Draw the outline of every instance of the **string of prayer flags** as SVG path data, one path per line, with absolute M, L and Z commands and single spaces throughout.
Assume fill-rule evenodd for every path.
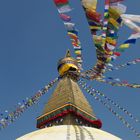
M 92 80 L 102 77 L 103 73 L 105 73 L 106 69 L 106 68 L 105 64 L 100 61 L 97 61 L 97 63 L 94 67 L 93 69 L 90 69 L 80 73 L 80 76 L 86 79 L 91 80 Z
M 95 43 L 97 58 L 97 62 L 95 66 L 93 67 L 93 71 L 95 71 L 95 74 L 91 76 L 93 77 L 90 79 L 95 79 L 95 78 L 100 76 L 104 73 L 106 68 L 106 64 L 115 59 L 119 56 L 121 55 L 119 51 L 115 51 L 116 49 L 117 42 L 118 36 L 118 31 L 121 25 L 122 25 L 122 21 L 121 14 L 124 14 L 126 10 L 126 6 L 125 6 L 122 4 L 119 3 L 121 2 L 120 0 L 118 4 L 118 1 L 105 0 L 104 18 L 103 22 L 102 22 L 100 14 L 96 12 L 96 9 L 93 10 L 90 6 L 88 7 L 86 6 L 90 4 L 90 2 L 88 1 L 82 1 L 82 5 L 86 15 L 94 42 Z M 100 29 L 102 31 L 102 35 L 97 35 L 97 29 Z
M 106 69 L 104 67 L 105 71 L 111 71 L 118 70 L 122 68 L 129 67 L 132 65 L 136 65 L 136 64 L 140 63 L 140 58 L 136 58 L 138 59 L 135 59 L 131 61 L 125 62 L 127 63 L 121 64 L 116 66 L 110 63 L 108 63 Z M 86 79 L 90 79 L 91 80 L 93 75 L 96 75 L 98 73 L 93 69 L 88 70 L 83 72 L 81 72 L 81 77 L 85 78 Z M 100 76 L 100 77 L 94 79 L 97 79 L 101 77 L 101 78 L 104 76 Z M 103 69 L 102 66 L 101 69 Z
M 109 84 L 113 86 L 120 86 L 134 88 L 140 88 L 140 84 L 134 84 L 136 83 L 131 84 L 126 81 L 122 81 L 118 78 L 109 77 L 108 76 L 106 80 L 105 77 L 104 78 L 100 78 L 96 79 L 98 81 L 104 83 Z
M 123 13 L 125 13 L 126 9 L 127 8 L 123 5 L 119 3 L 117 2 L 119 1 L 110 1 L 110 8 L 108 10 L 108 23 L 106 33 L 107 31 L 106 36 L 106 40 L 105 47 L 106 53 L 108 56 L 107 62 L 109 62 L 115 59 L 119 56 L 120 56 L 120 53 L 115 51 L 117 43 L 118 35 L 119 28 L 120 28 L 122 24 L 122 20 L 121 15 Z
M 77 30 L 75 25 L 72 21 L 72 19 L 70 15 L 68 15 L 68 12 L 72 11 L 72 8 L 70 7 L 69 0 L 54 0 L 54 2 L 58 10 L 60 17 L 64 24 L 67 31 L 68 36 L 69 36 L 72 43 L 73 49 L 74 47 L 74 52 L 76 56 L 76 59 L 78 63 L 79 68 L 82 69 L 82 63 L 83 61 L 82 58 L 83 60 L 82 55 L 82 49 L 80 41 L 78 35 L 78 30 Z
M 0 120 L 0 130 L 4 129 L 5 128 L 12 123 L 19 117 L 30 107 L 38 102 L 41 96 L 42 97 L 52 86 L 53 88 L 53 86 L 59 79 L 60 78 L 56 78 L 56 79 L 52 81 L 46 86 L 40 90 L 33 96 L 30 98 L 26 98 L 26 100 L 24 100 L 20 103 L 18 103 L 18 105 L 14 111 L 6 111 L 8 110 L 4 111 L 7 113 L 5 117 L 3 113 L 1 113 L 0 117 L 1 115 Z
M 93 40 L 95 43 L 97 58 L 97 62 L 95 66 L 93 68 L 95 72 L 94 77 L 93 75 L 92 79 L 101 75 L 102 75 L 102 74 L 104 70 L 99 71 L 98 67 L 105 67 L 105 64 L 104 66 L 103 61 L 101 62 L 101 60 L 105 59 L 103 54 L 104 52 L 103 47 L 102 49 L 103 40 L 101 36 L 96 35 L 97 30 L 98 31 L 101 31 L 102 29 L 103 23 L 102 25 L 101 18 L 101 14 L 99 14 L 96 10 L 97 0 L 89 1 L 91 0 L 83 0 L 81 1 L 82 5 L 82 6 L 86 16 L 88 24 L 89 24 L 89 29 L 90 29 Z M 98 61 L 99 59 L 100 61 Z
M 104 17 L 103 26 L 102 39 L 104 39 L 104 43 L 102 47 L 105 47 L 105 41 L 106 43 L 105 39 L 106 41 L 106 36 L 108 27 L 106 26 L 108 26 L 109 18 L 109 10 L 110 4 L 110 0 L 105 0 L 105 4 L 104 13 Z
M 88 84 L 83 84 L 80 82 L 79 81 L 79 85 L 88 93 L 94 97 L 94 99 L 98 101 L 102 104 L 115 116 L 130 130 L 132 131 L 130 132 L 133 132 L 139 139 L 140 137 L 140 133 L 126 120 L 125 119 L 125 118 L 118 113 L 113 109 L 112 108 L 107 102 L 103 100 L 98 96 L 97 95 L 97 94 L 90 90 L 89 86 L 86 85 Z
M 91 33 L 93 31 L 94 33 L 94 27 L 96 31 L 96 28 L 98 28 L 98 24 L 100 24 L 100 19 L 101 15 L 100 14 L 96 12 L 97 0 L 91 0 L 93 1 L 89 0 L 81 0 L 81 3 L 86 16 L 89 24 L 90 25 Z
M 102 26 L 100 21 L 101 19 L 101 13 L 100 15 L 97 11 L 96 13 L 97 0 L 91 0 L 93 1 L 89 0 L 81 0 L 81 3 L 87 19 L 92 36 L 93 35 L 97 34 L 96 33 L 96 31 L 101 30 Z
M 123 107 L 118 103 L 117 103 L 113 100 L 105 95 L 106 94 L 99 92 L 101 91 L 96 90 L 90 86 L 87 87 L 90 89 L 90 90 L 103 98 L 116 107 L 122 111 L 127 115 L 133 120 L 137 123 L 140 122 L 140 120 L 135 117 L 132 113 L 129 112 L 131 111 L 129 111 Z M 86 82 L 80 79 L 79 82 L 79 83 L 83 85 L 87 85 Z
M 121 68 L 127 67 L 133 65 L 134 65 L 138 63 L 140 63 L 140 58 L 137 58 L 137 59 L 127 62 L 126 63 L 115 66 L 109 63 L 107 69 L 109 71 L 119 70 Z

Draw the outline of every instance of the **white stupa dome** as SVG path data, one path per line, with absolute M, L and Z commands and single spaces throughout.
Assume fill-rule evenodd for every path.
M 103 131 L 102 130 L 90 127 L 81 126 L 73 125 L 62 125 L 58 126 L 55 126 L 42 129 L 32 132 L 21 137 L 15 140 L 121 140 L 121 139 L 107 132 Z

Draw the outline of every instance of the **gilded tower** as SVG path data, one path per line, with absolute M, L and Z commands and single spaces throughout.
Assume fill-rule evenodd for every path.
M 102 123 L 101 122 L 101 121 L 97 119 L 89 103 L 80 89 L 77 83 L 77 81 L 79 77 L 80 69 L 79 71 L 78 65 L 75 59 L 71 57 L 70 52 L 68 51 L 65 57 L 58 62 L 58 71 L 61 77 L 59 82 L 54 92 L 45 107 L 43 113 L 40 117 L 37 118 L 37 128 L 43 128 L 56 125 L 82 125 L 89 126 L 97 128 L 101 128 Z

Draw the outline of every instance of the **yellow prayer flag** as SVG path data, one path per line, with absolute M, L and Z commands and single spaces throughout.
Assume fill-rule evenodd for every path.
M 109 22 L 113 25 L 118 29 L 119 28 L 119 24 L 115 19 L 111 18 L 110 17 Z
M 116 40 L 109 37 L 107 37 L 106 40 L 109 44 L 116 45 Z
M 75 54 L 80 55 L 81 55 L 81 50 L 75 50 Z
M 129 48 L 130 44 L 126 43 L 128 44 L 124 44 L 120 45 L 119 49 L 120 48 L 122 49 Z
M 114 18 L 116 21 L 120 16 L 120 15 L 115 9 L 111 8 L 109 8 L 109 13 L 110 17 Z
M 82 0 L 82 3 L 85 8 L 94 10 L 95 12 L 96 10 L 97 4 L 97 0 L 91 0 L 93 1 L 89 0 Z
M 103 28 L 99 26 L 90 26 L 90 29 L 94 29 L 101 30 Z

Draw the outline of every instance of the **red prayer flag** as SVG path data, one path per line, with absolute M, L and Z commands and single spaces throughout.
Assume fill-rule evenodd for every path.
M 55 4 L 59 5 L 60 4 L 64 4 L 68 3 L 68 0 L 54 0 Z
M 114 52 L 113 54 L 117 56 L 118 56 L 122 55 L 118 52 Z
M 86 14 L 88 18 L 97 22 L 99 22 L 101 17 L 101 15 L 99 13 L 88 10 L 87 9 Z

